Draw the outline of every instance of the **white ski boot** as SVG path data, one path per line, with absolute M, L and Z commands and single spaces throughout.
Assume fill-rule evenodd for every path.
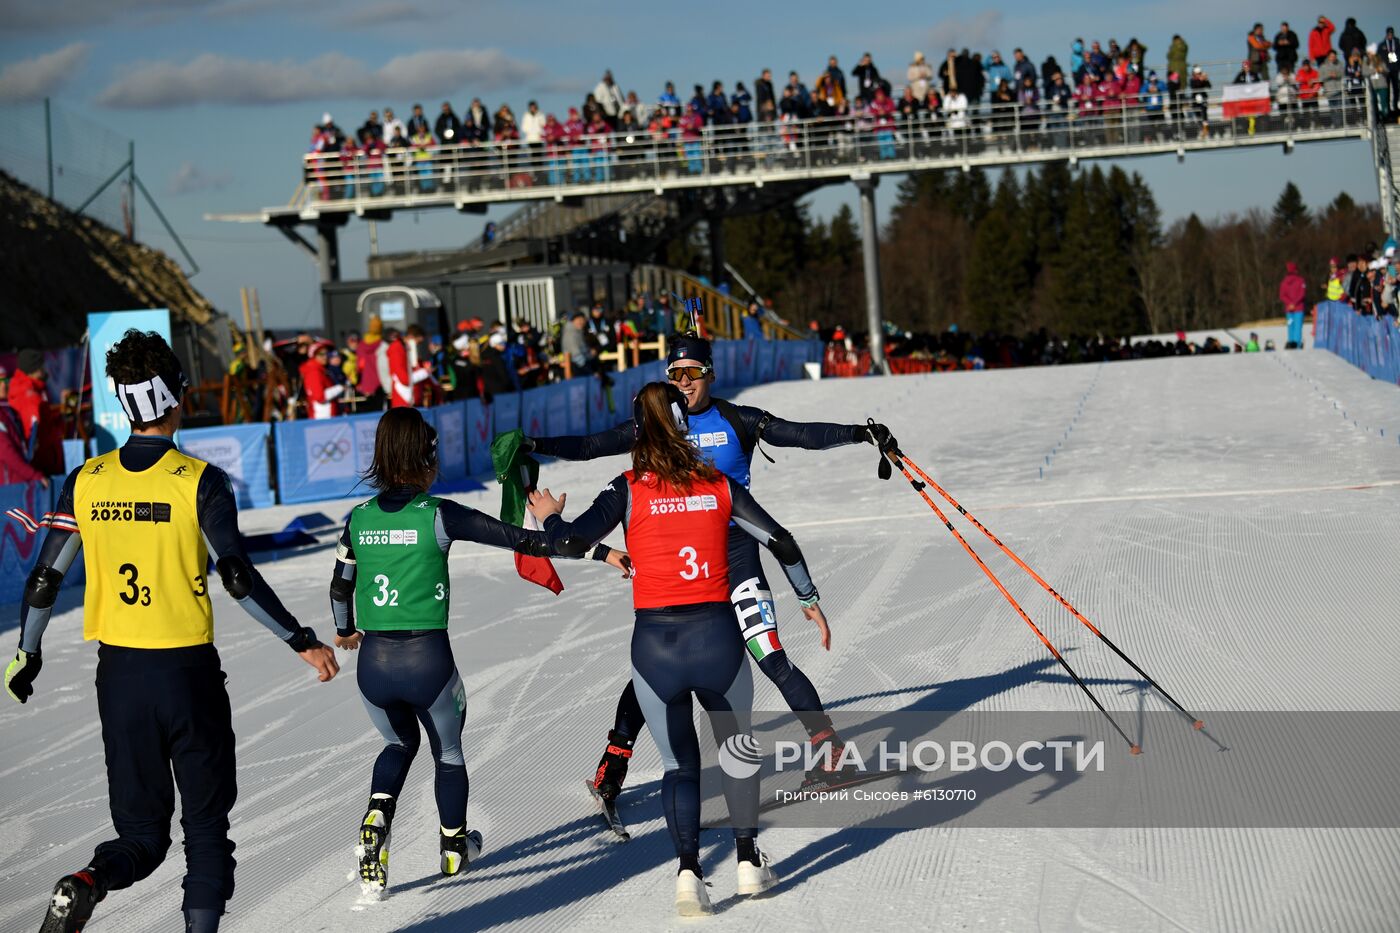
M 677 874 L 675 903 L 678 915 L 684 917 L 698 917 L 710 914 L 713 910 L 707 891 L 707 886 L 700 876 L 690 869 L 683 869 Z

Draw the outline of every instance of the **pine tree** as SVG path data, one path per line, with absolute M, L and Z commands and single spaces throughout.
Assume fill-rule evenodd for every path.
M 1272 215 L 1272 229 L 1275 234 L 1283 234 L 1306 226 L 1310 220 L 1309 212 L 1296 185 L 1290 181 L 1285 186 L 1273 208 Z
M 1022 329 L 1029 315 L 1034 277 L 1035 247 L 1024 213 L 1021 189 L 1011 169 L 1006 169 L 1000 178 L 993 201 L 975 232 L 964 285 L 966 303 L 976 329 L 1002 332 L 1015 332 Z

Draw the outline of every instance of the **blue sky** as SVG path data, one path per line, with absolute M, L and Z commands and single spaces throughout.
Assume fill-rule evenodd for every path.
M 426 0 L 124 0 L 8 0 L 0 54 L 0 103 L 30 113 L 43 97 L 137 141 L 138 171 L 203 268 L 193 281 L 220 309 L 237 311 L 239 285 L 258 286 L 266 321 L 273 326 L 315 325 L 319 318 L 317 273 L 310 260 L 273 230 L 203 221 L 205 212 L 242 212 L 285 202 L 292 193 L 311 124 L 327 109 L 347 129 L 358 125 L 370 109 L 391 105 L 403 115 L 419 100 L 431 116 L 446 99 L 459 110 L 477 95 L 492 109 L 507 101 L 519 113 L 531 97 L 560 114 L 590 91 L 604 68 L 611 68 L 622 87 L 652 100 L 669 78 L 681 88 L 697 82 L 751 80 L 766 66 L 780 76 L 795 67 L 809 81 L 833 53 L 847 69 L 867 50 L 897 85 L 916 48 L 935 60 L 949 45 L 979 49 L 1023 47 L 1038 64 L 1049 53 L 1064 63 L 1073 39 L 1139 38 L 1159 62 L 1174 31 L 1189 41 L 1193 62 L 1240 58 L 1249 26 L 1262 17 L 1270 37 L 1284 17 L 1303 38 L 1319 13 L 1316 3 L 1131 2 L 1094 5 L 1016 2 L 990 6 L 965 2 L 931 4 L 892 0 L 869 6 L 831 3 L 772 4 L 717 2 L 685 6 L 617 0 L 603 4 L 526 0 L 512 4 Z M 1271 204 L 1287 180 L 1297 182 L 1309 203 L 1320 205 L 1344 189 L 1359 201 L 1376 200 L 1376 181 L 1364 142 L 1301 146 L 1290 157 L 1273 150 L 1191 157 L 1179 166 L 1171 156 L 1124 162 L 1148 178 L 1168 220 L 1195 212 L 1207 218 Z M 381 251 L 460 245 L 480 235 L 482 217 L 443 211 L 400 216 L 378 226 Z M 1340 28 L 1350 14 L 1373 41 L 1397 18 L 1394 5 L 1367 1 L 1328 14 Z M 367 225 L 354 221 L 341 234 L 345 277 L 360 277 L 369 248 Z M 853 186 L 837 186 L 814 195 L 812 209 L 822 217 L 855 200 Z M 142 204 L 138 206 L 138 236 L 174 255 L 173 244 Z M 880 189 L 882 214 L 894 192 L 888 184 Z

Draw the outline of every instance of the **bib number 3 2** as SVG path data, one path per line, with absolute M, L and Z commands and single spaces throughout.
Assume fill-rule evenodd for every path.
M 378 592 L 372 599 L 375 606 L 397 606 L 399 590 L 389 588 L 389 578 L 384 574 L 379 574 L 374 577 L 374 582 L 378 587 Z
M 686 569 L 678 573 L 685 580 L 694 580 L 702 576 L 707 579 L 710 575 L 707 561 L 697 565 L 698 554 L 695 548 L 687 546 L 678 551 L 678 556 L 686 563 Z

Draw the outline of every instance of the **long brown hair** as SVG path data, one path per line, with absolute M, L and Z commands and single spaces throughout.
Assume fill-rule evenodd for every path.
M 438 472 L 436 431 L 426 422 L 419 411 L 413 408 L 393 408 L 382 416 L 376 429 L 373 459 L 364 477 L 371 486 L 381 491 L 402 486 L 412 487 L 426 492 L 431 486 Z
M 687 492 L 695 479 L 714 480 L 720 475 L 714 467 L 701 458 L 697 450 L 686 438 L 677 426 L 672 412 L 673 396 L 681 394 L 667 383 L 656 382 L 645 385 L 638 394 L 635 407 L 638 433 L 632 452 L 633 467 L 637 477 L 649 473 L 682 492 Z

